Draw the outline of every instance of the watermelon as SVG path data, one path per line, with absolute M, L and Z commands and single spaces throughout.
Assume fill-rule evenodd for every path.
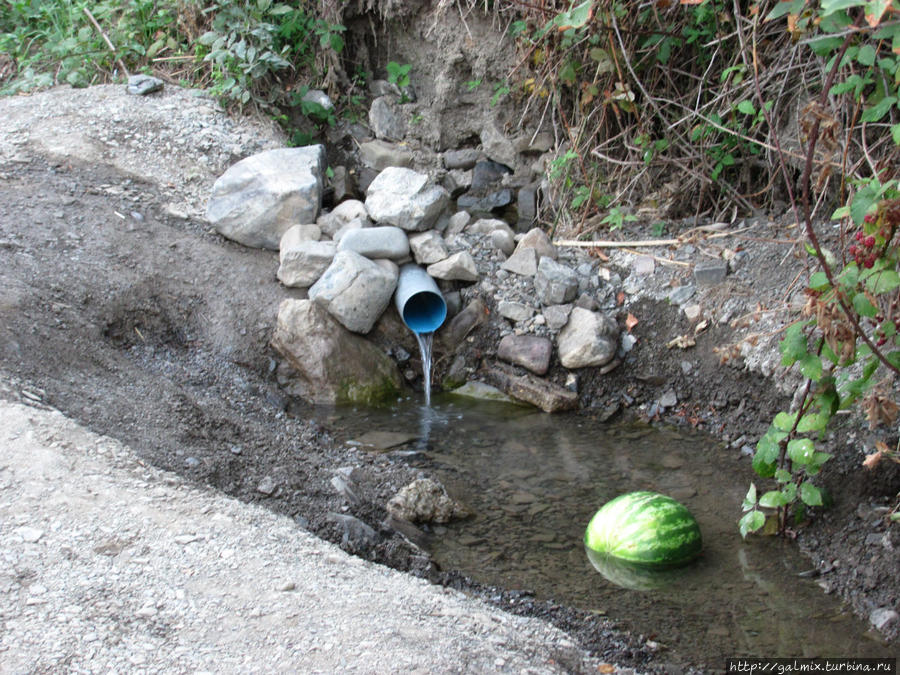
M 586 530 L 584 543 L 589 550 L 629 564 L 653 568 L 675 567 L 684 565 L 696 558 L 702 550 L 702 540 L 699 527 L 695 519 L 685 506 L 668 496 L 647 491 L 639 491 L 622 495 L 611 500 L 596 512 Z

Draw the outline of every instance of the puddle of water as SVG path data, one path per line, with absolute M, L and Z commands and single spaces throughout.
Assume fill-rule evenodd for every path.
M 378 428 L 419 435 L 406 449 L 423 451 L 408 460 L 421 464 L 478 514 L 471 519 L 435 529 L 428 548 L 443 569 L 457 569 L 482 583 L 532 592 L 536 598 L 607 615 L 624 627 L 662 643 L 680 661 L 721 669 L 728 656 L 787 657 L 894 656 L 890 649 L 875 641 L 867 626 L 810 580 L 796 576 L 811 567 L 791 543 L 768 537 L 742 542 L 737 529 L 740 505 L 750 478 L 749 465 L 720 450 L 710 437 L 674 429 L 598 424 L 578 416 L 553 416 L 498 403 L 476 405 L 443 393 L 430 409 L 403 402 L 391 410 L 354 410 L 335 425 L 349 436 Z M 594 512 L 608 500 L 627 491 L 647 489 L 667 494 L 686 504 L 699 522 L 705 543 L 701 559 L 676 574 L 675 581 L 663 588 L 646 591 L 625 589 L 608 581 L 593 568 L 582 545 L 584 530 Z

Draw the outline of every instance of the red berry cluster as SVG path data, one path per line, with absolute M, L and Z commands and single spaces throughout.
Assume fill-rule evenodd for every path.
M 857 231 L 855 237 L 857 243 L 850 246 L 848 251 L 858 265 L 868 268 L 873 268 L 877 255 L 875 251 L 876 239 L 873 235 L 867 235 L 862 231 Z M 874 217 L 868 214 L 865 219 L 868 224 L 874 222 Z

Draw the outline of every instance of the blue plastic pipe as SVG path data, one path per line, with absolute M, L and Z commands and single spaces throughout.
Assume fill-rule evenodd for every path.
M 404 322 L 411 331 L 418 334 L 435 332 L 443 323 L 447 314 L 446 303 L 434 280 L 425 270 L 414 264 L 407 264 L 400 269 L 397 287 L 395 293 L 395 305 Z

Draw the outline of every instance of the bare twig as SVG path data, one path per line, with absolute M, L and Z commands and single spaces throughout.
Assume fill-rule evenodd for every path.
M 107 45 L 110 51 L 115 57 L 117 63 L 118 63 L 126 77 L 130 77 L 129 71 L 122 60 L 117 55 L 116 49 L 107 35 L 88 8 L 84 5 L 83 11 L 95 28 L 100 34 Z

